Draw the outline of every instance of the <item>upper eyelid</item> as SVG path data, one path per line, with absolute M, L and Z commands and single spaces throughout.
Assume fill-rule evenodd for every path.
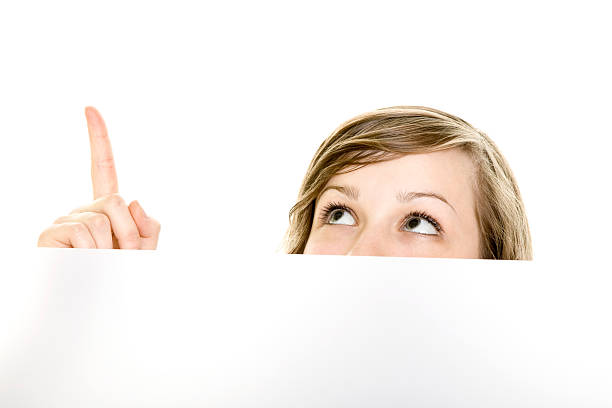
M 432 235 L 441 235 L 442 231 L 442 229 L 438 230 L 435 225 L 428 220 L 423 218 L 422 219 L 427 222 L 433 227 L 436 232 L 436 234 L 427 234 L 414 231 L 411 231 L 407 229 L 403 229 L 406 227 L 406 221 L 402 222 L 402 225 L 401 230 L 405 232 L 410 232 L 415 234 L 431 236 Z M 408 219 L 412 217 L 410 217 L 405 218 Z
M 411 218 L 420 218 L 428 222 L 434 226 L 434 227 L 438 227 L 442 230 L 442 227 L 437 219 L 429 214 L 425 212 L 421 211 L 415 211 L 414 213 L 410 214 L 407 215 L 404 219 L 404 223 L 410 219 Z M 423 214 L 418 214 L 421 213 Z
M 321 216 L 318 218 L 322 219 L 325 216 L 329 216 L 329 214 L 336 209 L 343 209 L 348 211 L 358 224 L 359 220 L 359 219 L 354 210 L 347 205 L 343 203 L 337 202 L 330 202 L 325 204 L 320 207 Z M 330 213 L 326 214 L 325 213 L 327 208 L 329 208 L 330 207 L 336 207 L 330 209 Z M 327 220 L 323 221 L 327 224 Z
M 419 212 L 425 213 L 422 215 L 417 214 L 407 215 L 402 222 L 402 227 L 406 225 L 406 223 L 411 217 L 415 217 L 420 218 L 430 223 L 434 228 L 437 232 L 437 234 L 424 234 L 412 231 L 405 231 L 408 232 L 412 232 L 416 234 L 432 236 L 440 236 L 445 234 L 445 230 L 437 219 L 426 212 L 422 211 L 414 211 Z M 423 215 L 427 215 L 435 222 L 433 223 L 425 217 Z M 437 224 L 438 228 L 435 228 Z

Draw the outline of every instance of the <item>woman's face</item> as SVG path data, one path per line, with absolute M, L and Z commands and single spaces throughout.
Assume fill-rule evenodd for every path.
M 315 213 L 312 228 L 304 252 L 306 254 L 328 254 L 419 257 L 479 258 L 479 230 L 476 216 L 474 187 L 475 167 L 467 154 L 458 148 L 438 152 L 422 154 L 409 154 L 397 159 L 368 165 L 358 170 L 332 177 L 316 201 Z

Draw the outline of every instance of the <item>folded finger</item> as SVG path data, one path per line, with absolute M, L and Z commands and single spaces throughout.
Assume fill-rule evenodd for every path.
M 68 222 L 60 224 L 55 224 L 46 229 L 39 237 L 38 246 L 41 247 L 54 247 L 77 248 L 96 248 L 96 244 L 87 226 L 79 222 Z
M 113 245 L 111 223 L 109 219 L 105 214 L 97 212 L 84 212 L 58 218 L 54 223 L 79 222 L 83 223 L 88 229 L 96 244 L 96 248 L 103 249 L 112 249 Z
M 70 214 L 86 212 L 96 212 L 104 214 L 110 221 L 111 227 L 114 234 L 121 249 L 140 249 L 140 244 L 141 238 L 138 229 L 124 200 L 118 194 L 113 194 L 97 199 L 91 204 L 75 210 Z

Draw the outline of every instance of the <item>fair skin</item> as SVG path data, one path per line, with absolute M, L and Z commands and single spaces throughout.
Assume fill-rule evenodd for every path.
M 85 111 L 87 122 L 91 152 L 91 172 L 94 201 L 72 211 L 69 215 L 60 217 L 49 227 L 40 234 L 38 242 L 38 247 L 83 248 L 120 249 L 156 249 L 160 230 L 160 223 L 146 214 L 138 201 L 133 201 L 128 205 L 118 193 L 118 180 L 109 137 L 105 123 L 100 114 L 95 108 L 87 107 Z
M 396 159 L 369 165 L 357 170 L 332 177 L 316 201 L 313 225 L 303 254 L 369 255 L 378 256 L 464 258 L 479 258 L 480 235 L 476 216 L 474 187 L 475 167 L 468 155 L 458 148 L 423 154 L 409 154 Z

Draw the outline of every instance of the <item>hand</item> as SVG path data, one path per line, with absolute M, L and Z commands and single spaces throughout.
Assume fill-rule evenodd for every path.
M 94 107 L 86 107 L 85 112 L 87 120 L 91 151 L 91 172 L 94 196 L 94 201 L 88 205 L 77 208 L 68 215 L 58 218 L 53 225 L 43 231 L 38 240 L 38 247 L 140 249 L 156 249 L 160 230 L 160 223 L 152 218 L 148 217 L 138 202 L 133 200 L 128 206 L 118 193 L 118 181 L 110 142 L 106 126 L 99 112 Z

